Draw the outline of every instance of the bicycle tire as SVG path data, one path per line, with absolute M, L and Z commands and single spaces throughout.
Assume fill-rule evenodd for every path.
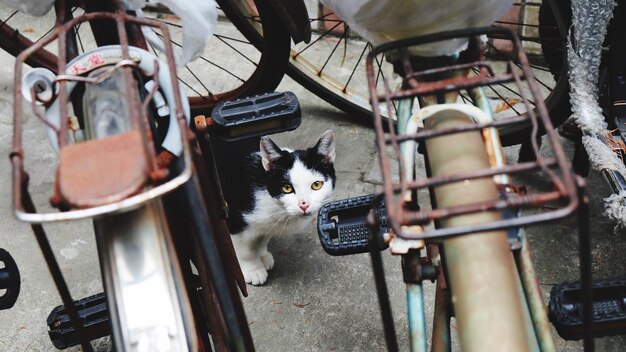
M 222 101 L 274 90 L 282 79 L 287 68 L 290 44 L 290 37 L 278 15 L 269 4 L 267 0 L 255 0 L 257 11 L 254 19 L 244 16 L 241 11 L 234 10 L 245 0 L 218 0 L 220 7 L 226 16 L 236 28 L 247 28 L 251 25 L 243 25 L 242 23 L 254 20 L 261 24 L 258 30 L 268 33 L 268 39 L 256 40 L 254 46 L 260 51 L 260 57 L 245 57 L 245 61 L 255 66 L 249 76 L 243 78 L 235 76 L 233 86 L 224 91 L 212 93 L 207 87 L 206 92 L 189 97 L 192 110 L 192 114 L 202 114 L 209 115 L 213 106 Z M 0 22 L 0 47 L 13 56 L 33 45 L 33 41 L 5 22 Z M 44 67 L 54 72 L 57 68 L 57 56 L 43 49 L 29 58 L 27 64 L 33 67 Z M 221 69 L 223 65 L 212 63 L 207 66 L 215 66 Z M 199 82 L 202 87 L 211 86 L 207 83 Z M 240 84 L 236 85 L 239 78 Z M 196 76 L 192 71 L 191 75 Z
M 210 113 L 210 109 L 221 101 L 272 91 L 276 88 L 281 81 L 286 71 L 288 62 L 291 38 L 285 26 L 278 15 L 269 4 L 268 0 L 254 0 L 258 13 L 258 22 L 262 24 L 262 32 L 269 35 L 260 42 L 252 43 L 261 52 L 261 57 L 253 74 L 240 86 L 232 90 L 215 95 L 213 99 L 205 97 L 199 97 L 191 99 L 192 113 Z M 244 0 L 216 0 L 228 18 L 238 30 L 245 27 L 242 23 L 252 21 L 249 17 L 243 16 L 241 12 L 235 9 L 243 2 L 248 3 Z
M 553 38 L 558 37 L 562 39 L 562 46 L 547 45 L 547 42 L 542 42 L 541 50 L 552 75 L 558 80 L 562 77 L 567 77 L 568 73 L 568 67 L 566 43 L 567 31 L 571 25 L 572 12 L 570 0 L 545 0 L 540 6 L 538 19 L 540 36 L 546 38 Z M 571 106 L 567 98 L 564 104 L 561 104 L 558 109 L 553 109 L 552 112 L 564 121 L 571 115 Z M 566 78 L 567 90 L 569 93 L 569 82 Z M 556 12 L 552 7 L 557 6 Z

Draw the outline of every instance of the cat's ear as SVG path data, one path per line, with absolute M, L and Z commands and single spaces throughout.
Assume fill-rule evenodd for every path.
M 281 150 L 269 137 L 265 136 L 260 139 L 260 150 L 262 158 L 262 162 L 263 168 L 268 172 L 271 168 L 273 163 L 281 157 Z
M 321 136 L 314 148 L 318 154 L 324 157 L 324 161 L 330 163 L 334 163 L 335 157 L 336 156 L 335 151 L 335 136 L 332 130 L 326 130 Z

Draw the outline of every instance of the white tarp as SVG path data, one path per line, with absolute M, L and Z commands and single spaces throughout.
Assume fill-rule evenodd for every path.
M 321 0 L 330 8 L 357 33 L 376 45 L 395 40 L 437 32 L 474 27 L 487 26 L 503 15 L 511 8 L 513 0 Z M 416 50 L 411 50 L 413 54 L 421 56 L 435 56 L 448 55 L 464 49 L 467 44 L 465 39 L 458 39 L 422 46 Z
M 214 0 L 149 0 L 153 3 L 160 3 L 166 6 L 179 17 L 182 23 L 183 31 L 183 39 L 182 52 L 177 54 L 176 61 L 177 66 L 181 67 L 194 60 L 203 54 L 207 40 L 213 36 L 217 22 L 217 7 Z M 159 51 L 164 51 L 164 42 L 155 34 L 151 28 L 143 27 L 143 32 L 147 40 Z M 140 10 L 146 2 L 139 0 L 123 0 L 127 7 L 138 11 L 138 15 L 142 15 Z

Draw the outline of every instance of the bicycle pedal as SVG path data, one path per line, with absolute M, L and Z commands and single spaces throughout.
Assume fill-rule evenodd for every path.
M 84 298 L 74 302 L 77 311 L 87 337 L 91 340 L 110 335 L 111 329 L 105 294 L 100 293 L 95 295 Z M 79 344 L 79 339 L 77 334 L 71 323 L 70 318 L 64 306 L 62 305 L 53 309 L 47 319 L 47 324 L 49 328 L 49 336 L 54 346 L 58 349 L 64 349 Z
M 293 92 L 272 92 L 239 99 L 221 102 L 212 111 L 212 118 L 215 128 L 215 134 L 225 140 L 229 141 L 293 130 L 301 124 L 301 112 L 298 100 Z
M 370 249 L 368 226 L 366 219 L 369 212 L 372 208 L 374 197 L 373 195 L 367 195 L 332 202 L 326 204 L 319 210 L 317 223 L 319 240 L 322 246 L 327 253 L 334 256 L 357 254 L 371 251 Z M 385 249 L 389 246 L 384 243 L 382 235 L 388 231 L 388 221 L 384 202 L 374 208 L 380 224 L 376 230 L 376 236 L 373 236 L 374 242 L 372 245 L 381 250 Z
M 4 264 L 4 268 L 0 269 L 0 290 L 5 290 L 4 294 L 0 295 L 0 310 L 9 309 L 14 306 L 19 295 L 21 285 L 20 274 L 17 266 L 13 258 L 8 251 L 0 248 L 0 262 Z
M 626 278 L 616 280 L 601 280 L 593 282 L 593 329 L 595 338 L 626 333 Z M 578 281 L 574 283 L 565 283 L 554 286 L 550 292 L 549 311 L 549 317 L 559 336 L 567 340 L 581 340 L 584 334 L 582 314 L 583 310 L 581 285 Z

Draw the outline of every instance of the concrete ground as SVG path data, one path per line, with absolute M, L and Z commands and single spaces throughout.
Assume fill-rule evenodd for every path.
M 330 257 L 321 249 L 313 223 L 303 233 L 277 237 L 269 244 L 276 263 L 265 286 L 249 288 L 250 296 L 243 301 L 257 351 L 383 351 L 385 345 L 369 256 Z M 54 349 L 47 335 L 45 320 L 49 312 L 61 302 L 30 229 L 13 218 L 10 192 L 11 185 L 9 159 L 12 128 L 12 58 L 0 52 L 0 155 L 7 157 L 0 167 L 0 247 L 7 249 L 16 259 L 22 275 L 22 291 L 16 305 L 10 310 L 0 312 L 0 351 L 50 351 Z M 333 129 L 337 138 L 337 176 L 336 199 L 374 192 L 381 183 L 373 130 L 354 123 L 344 114 L 286 77 L 277 90 L 295 91 L 302 105 L 303 123 L 296 131 L 274 136 L 278 145 L 301 148 L 313 145 L 325 129 Z M 89 221 L 47 225 L 54 252 L 76 299 L 102 291 L 94 238 Z M 578 279 L 577 235 L 576 219 L 570 218 L 560 222 L 527 229 L 545 302 L 551 287 L 558 282 Z M 613 224 L 602 215 L 602 198 L 610 193 L 597 172 L 588 178 L 593 238 L 594 274 L 596 278 L 623 277 L 626 273 L 624 230 L 613 233 Z M 27 158 L 32 169 L 31 190 L 39 204 L 45 204 L 52 191 L 55 156 L 38 121 L 32 116 L 27 119 L 24 138 L 29 148 Z M 383 256 L 398 338 L 402 350 L 408 350 L 408 342 L 405 299 L 399 259 L 385 252 Z M 626 344 L 625 337 L 610 337 L 596 340 L 597 351 L 624 351 Z M 556 337 L 558 351 L 582 351 L 580 342 L 569 342 Z M 425 283 L 427 316 L 432 313 L 434 285 Z M 530 176 L 518 182 L 538 187 L 546 181 Z M 110 350 L 110 342 L 105 338 L 95 343 L 98 351 Z M 571 153 L 571 147 L 566 141 L 566 148 Z M 514 147 L 507 152 L 514 155 Z

